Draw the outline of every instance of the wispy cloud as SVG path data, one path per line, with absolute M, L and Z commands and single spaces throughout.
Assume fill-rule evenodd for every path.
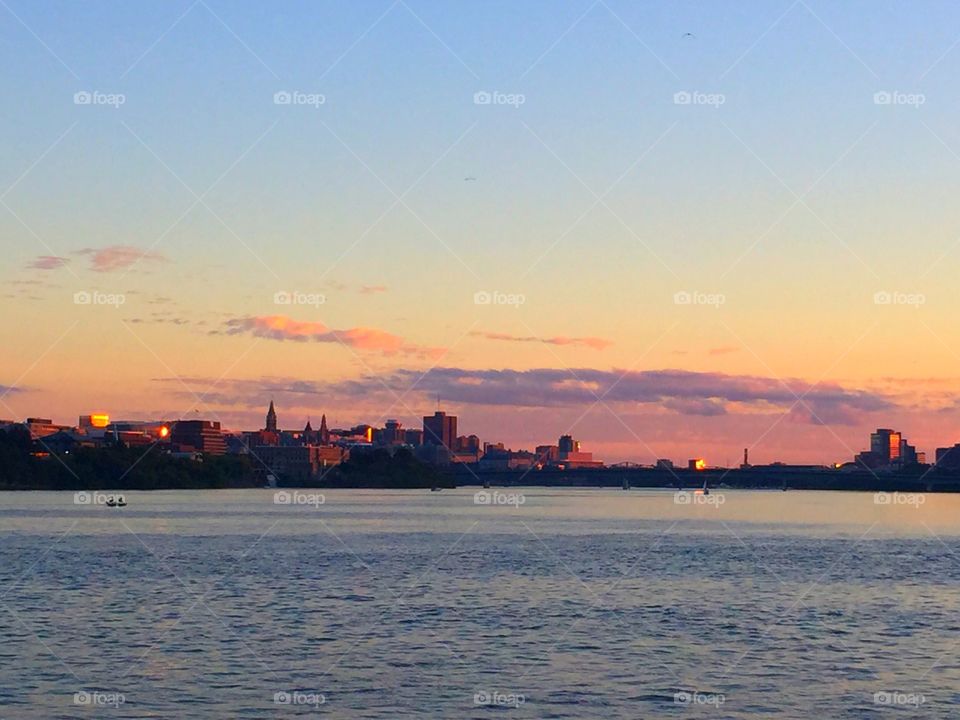
M 78 254 L 88 256 L 91 269 L 97 272 L 110 272 L 128 268 L 141 261 L 158 262 L 166 262 L 167 258 L 158 253 L 126 245 L 115 245 L 101 248 L 87 248 L 80 250 Z
M 282 315 L 252 316 L 226 320 L 224 333 L 229 335 L 250 334 L 259 337 L 281 341 L 288 340 L 302 342 L 338 343 L 358 350 L 379 352 L 385 355 L 404 354 L 425 357 L 439 357 L 444 353 L 444 348 L 431 348 L 408 343 L 404 338 L 376 328 L 360 327 L 345 329 L 331 329 L 321 322 L 311 321 L 301 321 Z
M 612 341 L 596 337 L 576 337 L 556 336 L 550 337 L 518 336 L 505 333 L 475 331 L 470 333 L 471 336 L 484 338 L 489 340 L 525 343 L 541 343 L 562 346 L 573 346 L 586 347 L 596 350 L 603 350 L 612 345 Z
M 44 255 L 45 256 L 39 256 L 29 263 L 28 268 L 40 270 L 53 270 L 64 266 L 69 263 L 69 259 L 64 257 Z
M 455 405 L 527 408 L 553 408 L 590 407 L 600 396 L 607 405 L 627 413 L 644 408 L 691 416 L 708 416 L 783 413 L 789 410 L 791 421 L 814 424 L 851 425 L 868 413 L 887 411 L 900 407 L 886 395 L 841 386 L 834 383 L 822 383 L 811 390 L 809 382 L 752 376 L 670 370 L 630 371 L 579 368 L 572 370 L 545 368 L 525 370 L 497 369 L 466 369 L 442 367 L 427 370 L 399 369 L 383 374 L 330 383 L 305 381 L 291 378 L 267 378 L 220 383 L 224 403 L 241 405 L 245 396 L 253 406 L 262 401 L 264 391 L 279 395 L 312 396 L 350 408 L 361 402 L 390 402 L 393 393 L 404 393 L 416 382 L 410 405 L 418 395 L 421 404 L 438 395 Z M 797 405 L 797 396 L 803 396 L 803 404 Z
M 740 348 L 733 346 L 719 346 L 721 347 L 710 348 L 707 353 L 711 356 L 717 356 L 729 354 L 733 353 L 738 352 Z
M 360 287 L 358 292 L 361 294 L 375 294 L 384 293 L 388 290 L 387 286 L 381 285 L 364 285 Z

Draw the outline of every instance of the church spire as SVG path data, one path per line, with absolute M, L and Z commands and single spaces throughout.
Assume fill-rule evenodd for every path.
M 326 418 L 325 414 L 323 414 L 321 420 L 320 427 L 318 431 L 320 442 L 323 444 L 329 444 L 330 436 L 329 431 L 327 427 Z
M 271 399 L 266 418 L 265 430 L 272 432 L 277 432 L 277 417 L 273 402 Z

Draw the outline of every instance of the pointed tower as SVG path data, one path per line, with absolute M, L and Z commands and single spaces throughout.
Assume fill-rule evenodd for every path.
M 320 443 L 325 445 L 329 443 L 330 438 L 330 434 L 327 426 L 325 414 L 323 414 L 321 420 L 319 431 L 318 430 Z
M 306 434 L 312 433 L 313 431 L 309 417 L 305 427 L 303 431 L 305 435 Z
M 265 430 L 271 432 L 277 432 L 277 417 L 273 401 L 271 400 L 266 417 L 266 421 Z

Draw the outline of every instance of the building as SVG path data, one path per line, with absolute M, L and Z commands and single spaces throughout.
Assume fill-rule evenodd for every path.
M 399 445 L 405 443 L 405 433 L 400 422 L 394 419 L 387 419 L 385 426 L 379 433 L 380 442 L 386 445 Z
M 870 450 L 857 454 L 854 459 L 855 464 L 868 469 L 885 468 L 900 468 L 925 461 L 924 453 L 918 453 L 915 447 L 909 444 L 901 432 L 886 428 L 878 428 L 870 437 Z
M 890 429 L 881 428 L 871 434 L 871 447 L 870 451 L 873 455 L 881 460 L 883 464 L 893 464 L 900 459 L 901 442 L 903 439 L 901 433 Z
M 73 429 L 71 427 L 52 423 L 52 419 L 44 418 L 27 418 L 25 425 L 31 434 L 31 438 L 35 440 L 62 431 L 69 431 Z
M 170 433 L 170 441 L 178 452 L 199 452 L 212 455 L 222 455 L 226 453 L 226 444 L 219 421 L 195 420 L 180 420 L 173 423 Z
M 936 467 L 949 470 L 956 470 L 960 469 L 960 443 L 950 447 L 936 448 Z
M 427 445 L 439 445 L 451 450 L 454 449 L 454 444 L 457 437 L 457 417 L 438 410 L 433 416 L 423 416 L 423 442 Z
M 299 445 L 280 446 L 268 445 L 253 448 L 251 452 L 270 472 L 288 484 L 311 482 L 320 479 L 325 471 L 349 458 L 349 452 L 337 446 Z
M 266 416 L 264 429 L 269 432 L 278 432 L 277 417 L 273 401 L 271 399 Z
M 475 435 L 471 435 L 467 436 L 458 436 L 456 442 L 456 448 L 458 453 L 479 455 L 481 450 L 481 442 L 479 437 Z
M 107 427 L 110 423 L 110 418 L 108 414 L 102 413 L 94 414 L 80 416 L 78 420 L 78 427 L 83 431 L 94 429 L 102 429 Z
M 417 429 L 406 429 L 404 432 L 404 443 L 413 447 L 418 447 L 423 445 L 423 436 L 424 438 L 423 430 Z

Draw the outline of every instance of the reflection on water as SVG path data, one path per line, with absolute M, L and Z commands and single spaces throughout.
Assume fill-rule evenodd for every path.
M 74 503 L 73 493 L 0 493 L 0 717 L 171 717 L 254 718 L 324 713 L 333 717 L 661 717 L 949 717 L 960 698 L 960 497 L 712 490 L 709 496 L 656 491 L 509 489 L 426 492 L 308 491 L 275 499 L 274 491 L 125 493 L 127 508 Z

